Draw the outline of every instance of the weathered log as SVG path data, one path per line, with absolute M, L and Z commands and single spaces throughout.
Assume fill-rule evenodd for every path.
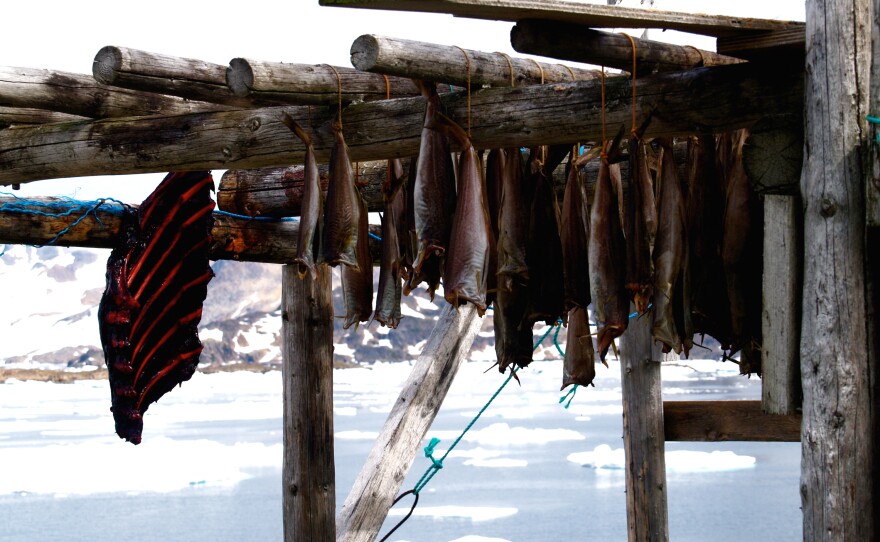
M 749 131 L 749 136 L 743 149 L 743 164 L 753 190 L 760 194 L 778 194 L 795 195 L 799 194 L 804 145 L 803 134 L 803 115 L 799 114 L 791 118 L 781 118 L 770 121 L 763 119 L 757 122 Z
M 660 362 L 652 358 L 652 318 L 646 315 L 631 320 L 626 331 L 620 338 L 622 393 L 623 397 L 623 430 L 625 457 L 628 540 L 632 542 L 648 540 L 655 541 L 669 540 L 665 461 L 664 420 L 661 387 Z
M 231 59 L 227 74 L 227 84 L 235 95 L 270 104 L 307 104 L 312 105 L 345 103 L 386 99 L 386 93 L 395 98 L 418 95 L 419 91 L 410 79 L 389 77 L 387 87 L 385 78 L 381 75 L 348 68 L 325 65 L 312 65 L 268 62 L 242 58 Z
M 690 441 L 707 442 L 730 441 L 792 442 L 800 442 L 801 414 L 796 412 L 786 415 L 775 415 L 763 412 L 761 401 L 726 401 L 667 401 L 663 403 L 665 435 L 665 441 Z
M 521 53 L 538 55 L 565 60 L 606 66 L 629 72 L 633 72 L 633 55 L 635 50 L 637 76 L 653 73 L 683 70 L 701 66 L 715 66 L 744 62 L 739 59 L 695 48 L 636 38 L 631 38 L 622 34 L 599 31 L 580 24 L 541 20 L 521 20 L 511 30 L 511 43 L 514 49 Z
M 803 292 L 801 287 L 802 253 L 800 229 L 799 197 L 764 195 L 763 209 L 764 215 L 762 345 L 762 407 L 769 414 L 793 414 L 801 409 L 800 358 L 799 354 L 800 314 Z
M 55 198 L 31 198 L 36 205 L 29 205 L 24 208 L 45 213 L 41 214 L 22 212 L 22 200 L 9 197 L 0 197 L 0 243 L 88 247 L 93 248 L 114 248 L 121 230 L 121 208 L 111 203 L 81 202 Z M 231 260 L 286 264 L 294 263 L 299 224 L 295 220 L 274 221 L 237 218 L 215 212 L 210 255 L 211 260 Z M 374 264 L 378 264 L 381 251 L 380 242 L 371 237 L 370 248 Z M 376 235 L 381 234 L 381 228 L 373 224 L 370 231 Z M 19 207 L 14 211 L 5 206 L 11 203 Z M 65 233 L 56 239 L 60 232 Z
M 444 305 L 436 325 L 403 388 L 337 518 L 337 541 L 354 542 L 371 542 L 375 539 L 424 439 L 462 362 L 465 358 L 482 323 L 473 304 L 468 303 L 456 309 L 448 304 Z
M 93 64 L 93 77 L 100 83 L 135 90 L 170 95 L 188 99 L 245 108 L 256 106 L 252 101 L 234 95 L 225 82 L 227 66 L 194 59 L 176 57 L 129 48 L 113 46 L 105 46 L 96 54 Z
M 783 31 L 793 29 L 803 29 L 804 23 L 799 22 L 663 11 L 652 9 L 637 9 L 611 5 L 603 5 L 563 0 L 494 0 L 490 2 L 483 0 L 320 0 L 320 4 L 326 6 L 435 13 L 447 13 L 458 17 L 510 21 L 514 22 L 526 19 L 540 19 L 578 23 L 595 28 L 662 28 L 712 36 L 749 35 L 770 31 Z
M 353 42 L 351 49 L 351 64 L 360 70 L 447 83 L 464 86 L 470 83 L 472 90 L 482 85 L 497 86 L 517 86 L 565 81 L 594 79 L 600 76 L 599 71 L 534 61 L 529 59 L 516 58 L 500 53 L 490 53 L 422 42 L 367 34 L 359 37 Z
M 304 149 L 279 119 L 284 110 L 303 125 L 320 127 L 313 130 L 317 160 L 327 162 L 333 141 L 328 122 L 335 118 L 336 108 L 312 107 L 311 114 L 306 106 L 189 114 L 169 117 L 101 121 L 38 127 L 10 127 L 0 132 L 0 184 L 21 183 L 45 178 L 166 171 L 181 168 L 242 169 L 303 163 Z M 746 63 L 655 75 L 638 79 L 636 108 L 641 114 L 654 113 L 644 137 L 687 134 L 702 130 L 724 131 L 747 126 L 761 118 L 792 114 L 802 108 L 803 77 L 799 69 L 774 68 L 771 74 Z M 490 88 L 471 93 L 470 101 L 462 91 L 441 97 L 449 116 L 466 126 L 469 116 L 473 142 L 479 148 L 595 141 L 602 136 L 601 85 L 597 80 L 507 88 Z M 344 112 L 345 132 L 352 160 L 362 161 L 411 156 L 417 152 L 424 116 L 424 98 L 418 97 L 350 105 Z M 606 118 L 607 134 L 631 125 L 631 82 L 606 81 Z
M 59 122 L 70 122 L 87 120 L 87 117 L 62 113 L 40 109 L 0 106 L 0 128 L 4 128 L 13 125 L 45 124 Z
M 173 115 L 204 111 L 216 111 L 230 108 L 214 104 L 188 101 L 177 97 L 116 88 L 98 83 L 91 77 L 80 74 L 39 69 L 7 67 L 0 67 L 0 105 L 16 107 L 41 109 L 92 118 L 124 117 L 152 115 Z
M 289 542 L 331 541 L 335 539 L 335 508 L 336 504 L 333 420 L 333 311 L 330 267 L 323 265 L 318 267 L 316 280 L 308 273 L 299 279 L 297 266 L 285 264 L 282 268 L 282 322 L 283 438 L 282 496 L 284 541 Z
M 303 190 L 303 177 L 304 171 L 302 166 L 290 166 L 283 168 L 269 168 L 250 170 L 228 170 L 224 173 L 218 186 L 217 195 L 218 208 L 229 212 L 251 216 L 285 217 L 299 216 Z M 357 169 L 356 177 L 359 181 L 368 183 L 359 190 L 371 212 L 384 211 L 384 197 L 381 189 L 382 183 L 387 180 L 387 160 L 380 160 L 356 163 Z M 321 190 L 325 197 L 329 178 L 329 168 L 327 164 L 319 164 Z M 403 159 L 404 172 L 408 169 L 409 159 Z
M 880 10 L 875 10 L 875 15 L 871 31 L 872 37 L 872 58 L 870 78 L 870 94 L 869 111 L 871 115 L 870 128 L 871 153 L 867 173 L 866 189 L 867 195 L 867 209 L 868 225 L 874 227 L 880 226 L 880 15 Z
M 801 188 L 804 206 L 804 292 L 800 346 L 803 392 L 803 413 L 801 479 L 804 540 L 874 540 L 876 535 L 873 488 L 874 472 L 873 449 L 877 440 L 872 423 L 866 316 L 865 179 L 868 92 L 871 46 L 865 29 L 871 26 L 871 2 L 825 2 L 806 0 L 806 64 L 805 101 L 806 105 L 805 157 Z

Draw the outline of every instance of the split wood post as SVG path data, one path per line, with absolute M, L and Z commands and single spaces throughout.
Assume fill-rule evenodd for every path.
M 318 127 L 313 133 L 317 160 L 328 161 L 333 140 L 329 125 L 336 114 L 336 107 L 270 107 L 268 107 L 259 109 L 202 113 L 169 117 L 116 119 L 34 127 L 11 127 L 0 131 L 0 184 L 21 183 L 47 178 L 168 171 L 185 164 L 191 169 L 243 169 L 303 163 L 305 148 L 280 120 L 285 111 L 298 122 Z M 637 80 L 636 110 L 655 112 L 644 137 L 691 134 L 695 125 L 714 131 L 726 131 L 747 126 L 761 118 L 789 114 L 803 109 L 803 73 L 794 67 L 774 66 L 771 74 L 764 68 L 747 63 L 648 76 Z M 601 140 L 601 82 L 593 80 L 507 88 L 489 88 L 471 93 L 457 92 L 440 97 L 448 116 L 465 126 L 470 111 L 472 141 L 477 148 L 498 148 Z M 417 155 L 424 120 L 425 100 L 420 97 L 352 104 L 345 109 L 345 136 L 353 162 Z M 606 100 L 605 116 L 608 133 L 613 133 L 622 125 L 629 128 L 632 121 L 631 80 L 606 81 L 606 95 L 618 98 Z
M 869 342 L 868 359 L 872 385 L 873 405 L 872 416 L 874 428 L 874 481 L 873 485 L 874 507 L 873 518 L 880 518 L 880 124 L 872 121 L 872 130 L 868 132 L 871 139 L 871 162 L 867 169 L 869 201 L 867 247 L 868 269 L 867 275 L 868 281 L 868 338 Z M 872 50 L 870 104 L 869 112 L 875 119 L 880 117 L 880 11 L 875 4 L 872 31 Z M 875 523 L 875 529 L 880 529 Z
M 669 540 L 665 460 L 665 445 L 660 363 L 652 358 L 651 316 L 640 316 L 632 319 L 620 340 L 624 436 L 628 538 L 629 542 L 664 541 Z
M 744 62 L 736 58 L 694 48 L 637 38 L 630 38 L 622 34 L 594 30 L 584 25 L 544 20 L 522 20 L 511 29 L 511 43 L 514 49 L 521 53 L 538 55 L 578 62 L 601 65 L 629 72 L 633 72 L 633 55 L 635 51 L 638 76 L 665 71 L 677 71 L 702 66 L 712 66 Z
M 325 265 L 318 266 L 316 281 L 308 274 L 300 280 L 296 266 L 286 265 L 282 268 L 282 340 L 284 425 L 282 487 L 284 542 L 330 541 L 335 539 L 335 508 L 336 504 L 333 420 L 333 310 L 331 292 L 331 269 Z
M 800 240 L 800 199 L 794 196 L 765 194 L 763 203 L 764 223 L 763 257 L 762 362 L 762 407 L 767 414 L 794 414 L 801 409 L 800 362 L 799 350 L 800 336 L 800 314 L 803 292 L 801 287 L 802 251 Z
M 447 303 L 442 310 L 437 323 L 402 390 L 347 498 L 337 519 L 338 541 L 353 542 L 372 542 L 380 529 L 422 442 L 442 403 L 459 367 L 465 358 L 482 323 L 473 305 L 469 303 L 456 309 Z
M 601 76 L 599 71 L 512 57 L 498 52 L 491 53 L 423 42 L 367 34 L 359 37 L 353 42 L 351 49 L 351 64 L 361 70 L 465 86 L 470 83 L 472 90 L 484 85 L 508 87 L 535 84 L 595 79 Z
M 869 127 L 870 149 L 870 160 L 867 173 L 867 208 L 868 226 L 880 227 L 880 8 L 875 7 L 875 12 L 871 31 L 872 37 L 872 56 L 870 80 L 871 84 L 868 114 L 872 117 Z
M 108 85 L 142 91 L 171 95 L 189 99 L 240 107 L 250 107 L 254 105 L 251 101 L 235 96 L 226 84 L 226 74 L 227 66 L 194 59 L 177 57 L 117 46 L 106 46 L 98 51 L 93 62 L 93 76 L 98 82 Z
M 866 312 L 865 194 L 869 68 L 870 42 L 865 29 L 870 27 L 871 2 L 806 0 L 806 62 L 805 101 L 806 106 L 805 158 L 800 190 L 804 199 L 804 294 L 802 316 L 801 351 L 803 402 L 801 485 L 804 540 L 873 540 L 876 534 L 873 491 L 874 463 L 872 455 L 877 436 L 873 434 Z

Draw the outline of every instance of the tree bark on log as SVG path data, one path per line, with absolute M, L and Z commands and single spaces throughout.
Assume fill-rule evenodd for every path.
M 33 210 L 57 216 L 49 216 L 10 210 L 6 205 L 10 203 L 20 205 L 22 201 L 7 197 L 0 197 L 0 243 L 83 247 L 92 248 L 113 248 L 117 244 L 121 226 L 121 216 L 120 209 L 111 205 L 94 206 L 94 202 L 73 203 L 69 200 L 53 198 L 31 198 L 38 206 L 30 206 Z M 231 217 L 215 212 L 211 235 L 210 260 L 229 260 L 284 264 L 294 264 L 299 225 L 297 221 L 270 221 Z M 381 242 L 371 237 L 370 249 L 374 264 L 378 264 L 381 253 Z M 370 225 L 371 233 L 381 236 L 381 228 L 377 225 Z M 59 233 L 67 229 L 71 229 L 56 239 Z
M 308 273 L 300 280 L 297 266 L 285 265 L 282 270 L 282 347 L 284 450 L 282 476 L 283 529 L 285 542 L 331 541 L 335 539 L 335 473 L 333 415 L 333 312 L 330 268 L 325 265 L 318 266 L 316 281 Z
M 116 88 L 98 83 L 92 78 L 85 75 L 65 72 L 26 68 L 0 67 L 0 104 L 7 106 L 41 109 L 92 118 L 101 118 L 158 115 L 175 115 L 203 111 L 218 111 L 230 108 L 222 105 L 188 101 L 178 97 Z
M 325 65 L 312 65 L 269 62 L 235 57 L 230 63 L 227 73 L 227 84 L 235 95 L 269 104 L 316 105 L 337 104 L 341 101 L 346 104 L 357 101 L 385 100 L 387 94 L 394 98 L 419 95 L 419 90 L 410 79 L 389 77 L 387 87 L 385 78 L 381 75 L 348 68 Z
M 327 162 L 333 140 L 329 124 L 335 118 L 336 108 L 281 107 L 193 114 L 159 118 L 121 119 L 36 127 L 10 127 L 0 132 L 0 184 L 20 183 L 49 178 L 168 171 L 185 166 L 189 169 L 243 169 L 303 163 L 304 147 L 279 119 L 285 110 L 298 122 L 312 128 L 317 160 Z M 799 70 L 776 67 L 772 73 L 744 64 L 697 69 L 637 79 L 637 122 L 650 112 L 653 116 L 644 137 L 690 134 L 699 131 L 724 131 L 748 126 L 761 118 L 796 113 L 803 105 L 803 77 Z M 597 80 L 509 88 L 490 88 L 471 93 L 470 101 L 463 91 L 441 98 L 448 115 L 465 127 L 470 119 L 472 140 L 478 149 L 596 141 L 602 138 L 601 85 Z M 424 119 L 424 98 L 417 97 L 356 104 L 344 109 L 344 129 L 352 161 L 364 161 L 416 155 Z M 606 81 L 606 132 L 611 135 L 620 127 L 630 128 L 632 111 L 631 82 Z
M 763 210 L 764 216 L 763 269 L 762 352 L 761 368 L 762 404 L 765 412 L 769 414 L 793 414 L 801 409 L 802 403 L 799 345 L 801 315 L 800 311 L 804 292 L 801 285 L 801 271 L 803 267 L 799 198 L 793 196 L 769 195 L 764 196 Z
M 646 541 L 659 542 L 669 540 L 663 406 L 661 387 L 660 362 L 652 359 L 652 318 L 648 315 L 631 319 L 627 329 L 620 338 L 622 391 L 623 399 L 623 432 L 626 463 L 626 489 L 628 540 L 632 542 Z
M 87 117 L 39 109 L 0 106 L 0 129 L 15 125 L 23 125 L 44 124 L 60 122 L 73 122 L 87 120 Z
M 638 76 L 661 72 L 686 70 L 695 67 L 733 64 L 744 62 L 739 59 L 695 48 L 636 38 L 630 38 L 622 34 L 598 31 L 583 25 L 542 20 L 521 20 L 511 30 L 511 43 L 514 49 L 521 53 L 537 55 L 571 61 L 605 66 L 629 72 L 633 72 L 633 54 L 636 56 L 636 71 Z
M 234 95 L 225 82 L 227 66 L 194 59 L 177 57 L 117 46 L 105 46 L 96 54 L 93 64 L 93 77 L 100 83 L 135 90 L 175 96 L 187 99 L 227 105 L 233 107 L 246 108 L 258 105 L 249 100 Z
M 801 343 L 802 384 L 804 393 L 801 480 L 804 540 L 873 540 L 876 535 L 873 492 L 874 464 L 872 455 L 876 440 L 872 425 L 866 316 L 865 189 L 867 92 L 870 47 L 865 29 L 871 24 L 869 2 L 807 0 L 806 7 L 806 40 L 807 50 L 805 158 L 801 189 L 804 200 L 804 292 Z
M 509 87 L 545 83 L 597 79 L 600 75 L 599 71 L 548 63 L 519 58 L 512 58 L 502 53 L 490 53 L 422 42 L 367 34 L 359 37 L 353 42 L 351 49 L 351 63 L 359 70 L 446 83 L 462 86 L 471 85 L 472 90 L 483 85 Z
M 373 542 L 414 460 L 415 455 L 436 415 L 461 364 L 466 357 L 482 323 L 473 304 L 468 303 L 457 308 L 444 304 L 436 325 L 403 388 L 352 489 L 347 498 L 337 519 L 337 541 L 354 542 Z

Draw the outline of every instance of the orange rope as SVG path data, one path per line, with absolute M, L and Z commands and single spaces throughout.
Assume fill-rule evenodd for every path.
M 602 137 L 602 148 L 601 153 L 602 157 L 607 159 L 607 155 L 605 149 L 607 139 L 606 132 L 605 105 L 605 67 L 601 65 L 601 108 L 600 113 Z
M 338 104 L 339 108 L 338 117 L 340 128 L 342 125 L 342 94 L 341 79 L 339 73 L 336 68 L 331 65 L 327 64 L 328 67 L 333 71 L 335 75 L 337 80 L 338 92 Z
M 386 99 L 390 99 L 390 84 L 387 75 L 383 74 L 386 90 Z
M 563 64 L 558 64 L 569 71 L 572 81 L 576 81 L 576 77 L 571 67 L 568 66 Z
M 631 132 L 634 137 L 636 134 L 636 82 L 637 60 L 637 47 L 634 38 L 628 34 L 623 33 L 631 42 L 633 54 L 632 81 L 632 119 Z
M 511 88 L 515 87 L 514 71 L 511 58 L 506 54 L 502 52 L 495 52 L 504 57 L 507 62 L 509 68 L 510 80 Z
M 468 54 L 463 48 L 456 46 L 464 55 L 466 60 L 467 78 L 467 131 L 469 137 L 471 134 L 471 62 Z
M 540 74 L 540 83 L 543 84 L 545 83 L 545 74 L 543 68 L 540 63 L 535 60 L 535 59 L 531 58 L 530 60 L 538 67 Z
M 685 45 L 684 47 L 694 50 L 699 56 L 700 58 L 700 62 L 698 66 L 705 66 L 705 58 L 702 51 L 699 49 L 693 46 L 689 45 Z

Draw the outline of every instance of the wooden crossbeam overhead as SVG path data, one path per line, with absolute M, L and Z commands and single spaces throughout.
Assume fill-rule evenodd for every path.
M 634 47 L 638 75 L 668 71 L 676 71 L 701 66 L 712 66 L 739 63 L 744 60 L 694 48 L 630 37 L 620 34 L 599 31 L 580 24 L 541 20 L 522 20 L 511 29 L 511 43 L 514 49 L 521 53 L 538 55 L 578 62 L 601 65 L 632 72 Z
M 41 109 L 0 106 L 0 129 L 13 125 L 43 124 L 57 122 L 67 122 L 87 120 L 87 117 L 62 113 Z
M 763 413 L 760 401 L 665 401 L 663 405 L 663 413 L 665 436 L 666 441 L 753 441 L 776 442 L 799 442 L 801 435 L 801 414 L 781 415 L 772 415 Z
M 171 95 L 189 99 L 221 104 L 237 107 L 253 107 L 258 104 L 233 94 L 226 83 L 226 74 L 227 66 L 194 59 L 177 57 L 117 46 L 105 46 L 96 53 L 93 64 L 93 76 L 98 82 L 123 88 Z
M 0 67 L 0 105 L 5 106 L 40 109 L 92 118 L 126 117 L 152 115 L 170 115 L 229 109 L 229 107 L 210 103 L 189 101 L 173 96 L 117 88 L 99 83 L 87 75 L 40 69 L 8 67 Z
M 298 237 L 299 221 L 265 221 L 232 217 L 215 212 L 211 235 L 210 260 L 223 260 L 253 261 L 267 263 L 292 264 L 296 255 L 296 241 Z M 88 209 L 67 199 L 49 198 L 29 198 L 42 206 L 34 210 L 59 216 L 50 216 L 0 210 L 0 243 L 18 244 L 45 245 L 54 239 L 58 233 L 72 226 Z M 71 246 L 93 248 L 114 248 L 122 228 L 121 213 L 110 206 L 99 206 L 78 224 L 52 244 L 58 246 Z M 381 251 L 380 243 L 371 237 L 370 248 L 374 263 L 378 264 Z M 9 203 L 22 204 L 21 200 L 9 197 L 0 197 L 0 207 Z M 378 226 L 371 226 L 371 231 L 377 235 L 382 232 Z
M 333 141 L 329 123 L 335 117 L 336 107 L 280 107 L 249 110 L 199 113 L 158 118 L 112 119 L 36 127 L 11 127 L 0 131 L 0 184 L 22 183 L 49 178 L 170 171 L 177 169 L 242 169 L 302 163 L 305 148 L 279 120 L 284 110 L 303 125 L 312 127 L 318 161 L 327 161 Z M 636 108 L 639 118 L 653 114 L 645 136 L 680 135 L 703 131 L 724 131 L 748 126 L 762 118 L 795 113 L 803 108 L 803 78 L 799 69 L 774 68 L 772 72 L 746 63 L 638 78 Z M 479 149 L 593 141 L 602 138 L 601 83 L 597 80 L 508 88 L 490 88 L 471 93 L 457 92 L 442 97 L 447 113 L 464 127 L 470 124 L 473 142 Z M 352 161 L 363 161 L 416 155 L 425 114 L 423 97 L 354 104 L 344 109 L 344 130 Z M 611 136 L 621 127 L 632 127 L 632 90 L 630 80 L 608 81 L 605 85 L 606 132 Z
M 516 22 L 525 19 L 541 19 L 577 23 L 596 28 L 662 28 L 718 37 L 745 35 L 764 32 L 793 31 L 800 34 L 800 42 L 803 43 L 804 23 L 800 22 L 686 13 L 581 3 L 562 0 L 467 0 L 320 0 L 320 5 L 327 6 L 451 14 L 458 17 Z
M 422 42 L 368 34 L 358 37 L 353 43 L 351 49 L 351 64 L 361 70 L 442 82 L 463 86 L 470 83 L 474 89 L 479 85 L 510 86 L 595 79 L 600 76 L 599 71 L 512 57 L 498 52 L 490 53 Z
M 341 99 L 344 103 L 386 99 L 386 91 L 394 98 L 416 95 L 420 92 L 410 79 L 389 76 L 387 87 L 385 78 L 381 75 L 344 67 L 332 67 L 328 65 L 313 65 L 269 62 L 235 57 L 230 63 L 227 73 L 227 84 L 235 95 L 268 104 L 313 104 L 336 104 Z

